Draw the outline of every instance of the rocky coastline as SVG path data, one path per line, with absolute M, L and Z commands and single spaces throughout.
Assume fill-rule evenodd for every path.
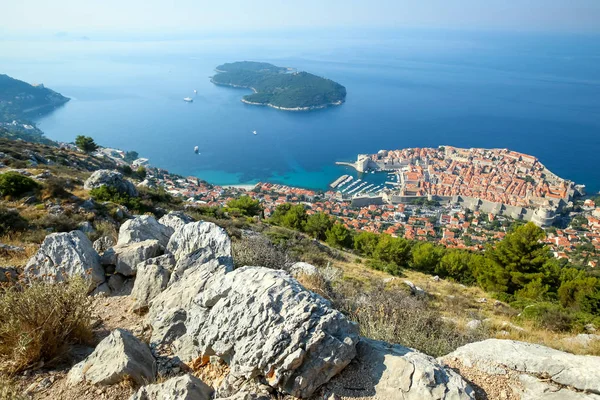
M 244 104 L 260 106 L 265 106 L 284 111 L 309 111 L 328 108 L 328 107 L 339 106 L 343 104 L 343 101 L 340 101 L 332 103 L 328 103 L 315 106 L 305 107 L 286 107 L 278 106 L 274 104 L 270 103 L 264 103 L 252 102 L 242 98 L 241 100 Z M 254 87 L 217 82 L 211 77 L 211 82 L 216 85 L 232 87 L 236 88 L 251 89 L 255 94 L 257 91 Z M 216 70 L 217 72 L 221 71 Z

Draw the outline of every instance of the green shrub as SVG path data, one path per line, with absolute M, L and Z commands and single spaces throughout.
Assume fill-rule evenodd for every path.
M 402 276 L 402 268 L 397 265 L 396 263 L 383 261 L 374 259 L 369 259 L 366 263 L 367 266 L 373 269 L 381 271 L 397 276 Z
M 541 302 L 532 305 L 526 306 L 520 314 L 521 319 L 533 321 L 537 327 L 546 329 L 557 332 L 565 332 L 573 330 L 575 319 L 574 314 L 564 309 L 560 305 L 548 302 Z
M 146 178 L 147 174 L 146 168 L 142 166 L 140 166 L 136 169 L 135 173 L 136 177 L 141 180 L 143 180 Z
M 0 206 L 0 235 L 2 235 L 13 232 L 22 231 L 28 228 L 28 221 L 21 216 L 17 210 L 13 209 L 8 209 L 4 207 Z
M 74 230 L 78 228 L 79 223 L 83 221 L 83 217 L 77 218 L 67 214 L 46 214 L 33 222 L 34 225 L 42 229 L 52 229 L 53 232 L 69 232 Z
M 256 216 L 262 214 L 262 208 L 258 200 L 255 200 L 248 196 L 242 196 L 238 198 L 230 200 L 227 204 L 228 211 L 242 215 L 247 216 Z
M 46 180 L 43 186 L 43 192 L 42 190 L 43 199 L 64 199 L 68 198 L 73 195 L 67 190 L 70 186 L 66 180 L 62 178 L 55 177 L 51 177 Z
M 90 195 L 94 200 L 101 201 L 108 201 L 125 206 L 129 209 L 142 213 L 146 211 L 147 208 L 143 205 L 139 198 L 129 196 L 129 195 L 120 192 L 116 189 L 112 187 L 104 186 L 100 186 L 102 187 L 95 188 L 90 191 Z
M 91 307 L 91 298 L 87 295 L 90 283 L 83 279 L 74 279 L 66 283 L 56 284 L 37 282 L 25 287 L 10 287 L 0 294 L 0 370 L 10 373 L 16 373 L 39 361 L 50 362 L 62 353 L 65 345 L 90 341 L 92 336 L 90 323 Z
M 82 135 L 78 135 L 76 138 L 75 143 L 80 149 L 86 153 L 90 153 L 97 150 L 98 146 L 91 137 Z
M 37 182 L 30 178 L 13 171 L 9 171 L 0 175 L 0 194 L 3 196 L 19 197 L 38 188 L 40 186 Z
M 225 214 L 223 208 L 215 206 L 198 206 L 186 211 L 189 215 L 196 220 L 201 220 L 206 217 L 210 217 L 216 219 L 220 219 L 225 218 Z
M 342 223 L 336 222 L 325 233 L 326 241 L 330 246 L 340 248 L 347 248 L 351 247 L 353 243 L 352 232 L 344 225 Z

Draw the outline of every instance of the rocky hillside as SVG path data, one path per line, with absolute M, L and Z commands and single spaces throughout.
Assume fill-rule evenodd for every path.
M 0 137 L 11 138 L 20 138 L 26 140 L 43 143 L 53 143 L 44 137 L 42 132 L 36 128 L 31 119 L 47 113 L 69 101 L 68 98 L 52 90 L 45 87 L 42 84 L 34 85 L 12 78 L 6 75 L 0 74 Z
M 328 247 L 300 234 L 252 219 L 228 217 L 213 210 L 184 206 L 181 202 L 143 186 L 138 175 L 128 179 L 106 160 L 99 160 L 71 150 L 45 150 L 44 146 L 21 144 L 17 150 L 4 142 L 0 183 L 3 199 L 0 203 L 0 347 L 0 398 L 47 399 L 448 399 L 600 399 L 600 357 L 577 355 L 510 338 L 528 339 L 525 329 L 512 323 L 510 308 L 478 290 L 413 272 L 400 279 L 363 267 L 360 258 Z M 595 341 L 593 333 L 584 338 Z

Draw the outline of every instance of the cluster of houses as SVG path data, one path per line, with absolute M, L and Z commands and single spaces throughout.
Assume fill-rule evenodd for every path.
M 279 205 L 286 203 L 304 204 L 308 214 L 323 212 L 343 222 L 347 227 L 357 231 L 366 231 L 385 234 L 415 240 L 426 240 L 435 241 L 448 247 L 465 249 L 482 250 L 489 244 L 502 239 L 513 222 L 510 218 L 480 211 L 474 211 L 463 208 L 455 204 L 441 204 L 433 205 L 424 203 L 414 204 L 373 204 L 362 207 L 352 207 L 350 201 L 342 199 L 334 191 L 322 192 L 270 183 L 259 183 L 252 187 L 243 188 L 235 187 L 223 187 L 209 184 L 195 177 L 182 177 L 170 174 L 166 171 L 154 168 L 148 168 L 149 177 L 154 184 L 162 186 L 170 194 L 183 197 L 189 202 L 200 205 L 221 207 L 226 205 L 228 201 L 242 195 L 247 195 L 260 201 L 264 210 L 264 217 L 268 218 Z M 573 262 L 578 262 L 588 267 L 595 267 L 598 259 L 597 254 L 600 250 L 600 211 L 591 200 L 586 200 L 584 207 L 587 224 L 579 229 L 549 230 L 545 240 L 557 258 L 567 258 Z M 579 247 L 585 243 L 585 251 Z

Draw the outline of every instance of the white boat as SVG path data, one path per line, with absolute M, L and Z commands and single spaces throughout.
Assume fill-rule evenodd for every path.
M 197 155 L 199 152 L 199 147 L 197 146 L 194 147 L 194 151 Z
M 187 102 L 193 102 L 193 99 L 190 97 L 185 97 L 183 100 Z
M 197 94 L 197 90 L 194 90 L 194 94 Z
M 257 131 L 255 129 L 252 133 L 255 135 L 257 135 Z

